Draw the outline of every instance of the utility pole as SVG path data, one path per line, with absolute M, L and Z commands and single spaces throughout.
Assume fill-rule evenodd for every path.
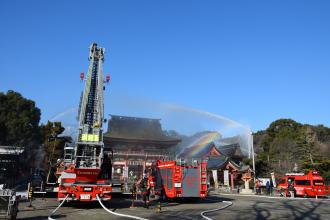
M 49 183 L 49 179 L 52 168 L 52 160 L 55 152 L 56 142 L 57 136 L 54 132 L 49 139 L 48 137 L 48 142 L 53 142 L 53 146 L 51 155 L 49 157 L 49 168 L 46 180 L 47 185 Z
M 250 129 L 250 140 L 251 144 L 250 142 L 251 147 L 252 155 L 253 174 L 255 175 L 253 175 L 254 185 L 253 183 L 254 187 L 254 193 L 256 189 L 255 186 L 256 179 L 255 166 L 254 150 L 253 137 L 253 133 Z

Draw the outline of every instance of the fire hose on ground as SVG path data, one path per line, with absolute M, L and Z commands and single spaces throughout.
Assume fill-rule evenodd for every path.
M 54 213 L 55 215 L 55 213 L 64 203 L 68 197 L 70 195 L 67 195 L 57 208 L 53 210 L 49 216 L 48 215 L 48 220 L 55 220 L 51 217 Z
M 201 212 L 201 216 L 205 219 L 209 220 L 213 220 L 213 219 L 208 217 L 203 214 L 217 211 L 222 210 L 232 205 L 233 203 L 229 201 L 222 201 L 222 203 L 226 203 L 226 205 L 222 207 L 210 210 L 208 210 Z
M 98 200 L 98 202 L 99 202 L 103 209 L 111 214 L 118 216 L 130 218 L 134 219 L 143 220 L 149 220 L 147 219 L 136 216 L 128 215 L 114 212 L 105 207 L 103 203 L 101 201 L 98 195 L 96 195 L 96 196 Z
M 104 210 L 110 213 L 111 214 L 122 217 L 124 217 L 140 220 L 149 220 L 147 219 L 136 216 L 128 215 L 114 212 L 105 207 L 103 203 L 101 201 L 98 195 L 96 195 L 98 201 Z M 49 216 L 48 215 L 48 220 L 56 220 L 52 218 L 52 214 L 53 216 L 57 210 L 62 206 L 68 197 L 70 195 L 67 195 L 57 208 L 53 210 Z

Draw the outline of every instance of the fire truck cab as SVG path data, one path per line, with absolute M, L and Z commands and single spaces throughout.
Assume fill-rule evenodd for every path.
M 151 185 L 154 189 L 155 194 L 168 198 L 175 198 L 179 197 L 188 198 L 188 197 L 193 198 L 202 198 L 206 197 L 207 193 L 207 169 L 206 171 L 207 162 L 203 161 L 193 160 L 189 163 L 185 161 L 179 160 L 175 160 L 171 161 L 157 161 L 156 166 L 153 170 L 152 176 L 153 180 Z
M 295 196 L 312 197 L 318 196 L 321 197 L 326 196 L 326 193 L 324 181 L 322 177 L 323 176 L 320 176 L 319 172 L 314 170 L 315 171 L 310 171 L 306 174 L 302 173 L 287 173 L 284 178 L 281 179 L 278 185 L 279 189 L 283 191 L 284 191 L 285 195 L 288 196 L 288 191 L 287 189 L 290 181 L 293 185 L 295 190 Z

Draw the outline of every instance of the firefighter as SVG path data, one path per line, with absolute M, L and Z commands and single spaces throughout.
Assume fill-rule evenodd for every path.
M 149 199 L 151 188 L 150 184 L 149 179 L 146 173 L 144 173 L 143 176 L 143 178 L 140 183 L 140 189 L 142 194 L 144 205 L 145 208 L 149 208 Z
M 255 185 L 256 191 L 256 195 L 261 195 L 261 184 L 260 180 L 256 179 Z
M 269 197 L 271 193 L 271 186 L 269 181 L 267 181 L 266 184 L 266 192 Z
M 33 187 L 31 183 L 28 183 L 28 195 L 29 205 L 26 207 L 33 208 L 32 202 L 33 198 L 32 199 L 33 195 Z
M 134 178 L 133 183 L 131 189 L 132 204 L 131 206 L 133 209 L 134 205 L 137 195 L 137 183 L 136 178 Z
M 288 185 L 287 189 L 289 193 L 286 194 L 289 194 L 291 198 L 294 198 L 295 196 L 295 192 L 294 183 L 293 179 L 288 179 Z
M 154 198 L 152 197 L 154 194 L 154 183 L 152 175 L 149 175 L 148 179 L 149 187 L 150 185 L 150 190 L 151 198 Z

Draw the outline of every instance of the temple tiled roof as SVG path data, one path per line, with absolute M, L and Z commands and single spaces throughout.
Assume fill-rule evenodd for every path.
M 212 169 L 221 169 L 225 168 L 228 163 L 230 163 L 236 170 L 240 172 L 244 172 L 248 170 L 249 169 L 251 169 L 249 165 L 238 164 L 236 163 L 228 157 L 223 155 L 219 155 L 221 156 L 213 156 L 208 159 L 207 169 L 211 170 Z
M 173 144 L 178 144 L 181 140 L 178 138 L 169 136 L 163 131 L 161 126 L 160 119 L 155 119 L 135 117 L 119 116 L 115 115 L 111 115 L 111 118 L 108 123 L 108 131 L 104 134 L 104 138 L 110 140 L 122 141 L 131 142 L 131 141 L 136 142 L 151 142 L 164 143 L 169 142 Z
M 241 152 L 239 144 L 231 144 L 223 146 L 216 146 L 212 141 L 204 146 L 198 151 L 192 155 L 192 157 L 197 158 L 201 158 L 209 155 L 207 154 L 214 148 L 220 154 L 226 156 L 230 158 L 235 158 L 239 157 L 239 158 L 243 156 L 242 152 Z M 191 150 L 192 152 L 193 148 L 188 148 L 184 150 L 179 156 L 184 158 L 185 157 L 188 155 L 191 155 Z
M 241 152 L 239 144 L 235 143 L 236 144 L 231 144 L 223 146 L 220 146 L 216 148 L 220 151 L 220 153 L 230 157 L 238 156 L 242 156 L 242 152 Z
M 181 153 L 180 153 L 179 157 L 186 158 L 186 157 L 201 158 L 205 157 L 208 153 L 212 151 L 213 148 L 218 151 L 215 147 L 214 143 L 212 142 L 204 146 L 203 147 L 203 148 L 192 155 L 191 152 L 194 149 L 188 148 L 187 148 Z
M 229 160 L 229 158 L 225 156 L 221 155 L 219 156 L 215 156 L 211 157 L 208 159 L 207 168 L 210 169 L 218 169 L 223 167 Z

